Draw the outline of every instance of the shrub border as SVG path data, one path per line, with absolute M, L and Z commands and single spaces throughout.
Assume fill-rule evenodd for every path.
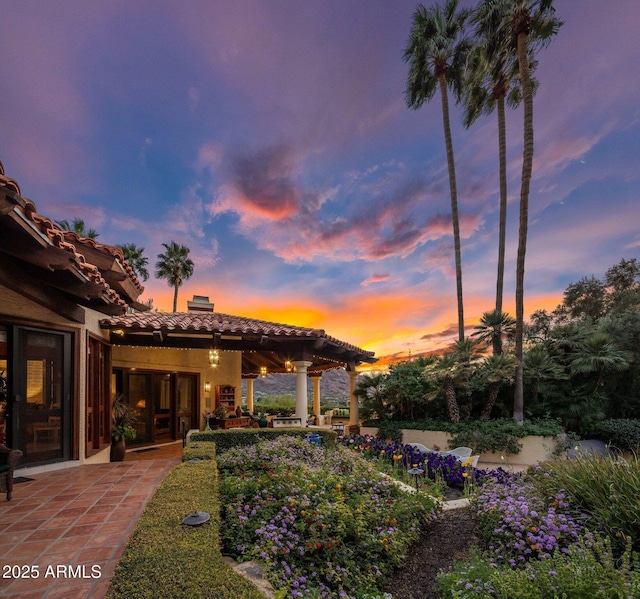
M 147 505 L 130 538 L 116 568 L 106 595 L 107 599 L 171 599 L 177 597 L 184 599 L 264 599 L 264 595 L 250 582 L 238 574 L 224 562 L 219 544 L 220 509 L 217 463 L 215 459 L 215 447 L 186 448 L 185 454 L 208 459 L 193 463 L 186 461 L 178 465 L 169 473 Z M 182 525 L 183 517 L 195 511 L 204 511 L 211 515 L 210 521 L 196 528 Z

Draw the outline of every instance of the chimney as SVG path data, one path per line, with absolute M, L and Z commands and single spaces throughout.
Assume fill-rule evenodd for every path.
M 209 297 L 207 296 L 194 295 L 192 300 L 187 301 L 187 306 L 188 312 L 205 312 L 212 313 L 214 310 L 214 304 L 209 301 Z

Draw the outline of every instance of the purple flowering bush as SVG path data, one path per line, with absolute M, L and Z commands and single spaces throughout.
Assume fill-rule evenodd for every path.
M 514 476 L 504 482 L 490 478 L 486 480 L 481 490 L 472 500 L 472 511 L 482 525 L 484 537 L 493 560 L 498 564 L 507 562 L 511 567 L 538 558 L 548 558 L 555 551 L 567 552 L 568 548 L 578 544 L 585 530 L 584 524 L 586 516 L 571 507 L 561 491 L 550 497 L 537 497 L 535 491 L 535 487 L 524 477 Z
M 640 571 L 630 536 L 615 539 L 607 535 L 600 518 L 578 509 L 578 504 L 557 484 L 550 482 L 554 474 L 536 466 L 521 476 L 495 472 L 488 475 L 483 486 L 471 501 L 472 511 L 482 526 L 483 542 L 469 561 L 456 563 L 451 572 L 439 575 L 441 596 L 463 599 L 488 598 L 517 599 L 537 599 L 543 597 L 569 597 L 573 599 L 591 599 L 602 598 L 631 599 L 640 597 Z M 597 488 L 599 475 L 592 470 L 593 486 Z M 622 551 L 615 551 L 614 542 L 624 543 Z
M 224 552 L 243 560 L 256 559 L 264 563 L 267 577 L 283 597 L 361 597 L 378 592 L 393 569 L 401 565 L 408 548 L 418 537 L 421 526 L 435 516 L 435 500 L 423 493 L 407 493 L 391 481 L 381 477 L 369 463 L 343 448 L 321 448 L 300 438 L 282 437 L 273 441 L 263 441 L 253 446 L 227 452 L 218 458 L 221 500 L 223 506 L 221 534 Z

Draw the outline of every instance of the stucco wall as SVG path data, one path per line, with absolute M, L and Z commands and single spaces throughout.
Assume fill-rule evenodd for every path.
M 479 460 L 480 467 L 485 464 L 525 467 L 553 459 L 552 453 L 556 447 L 556 441 L 554 437 L 530 436 L 517 440 L 523 446 L 519 453 L 514 455 L 501 453 L 487 452 L 481 454 Z M 403 437 L 403 443 L 420 443 L 431 449 L 438 447 L 443 451 L 449 450 L 449 434 L 441 431 L 426 431 L 406 429 L 402 429 Z M 378 429 L 370 427 L 361 427 L 361 434 L 376 435 Z

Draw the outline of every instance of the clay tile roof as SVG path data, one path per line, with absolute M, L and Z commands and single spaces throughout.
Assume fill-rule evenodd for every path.
M 143 313 L 126 314 L 122 316 L 117 316 L 100 321 L 102 328 L 119 329 L 134 331 L 148 331 L 161 330 L 171 332 L 198 333 L 244 334 L 263 335 L 278 337 L 305 338 L 314 339 L 322 338 L 332 343 L 366 356 L 373 357 L 374 352 L 367 351 L 327 335 L 324 330 L 272 322 L 214 312 L 210 313 L 186 312 L 172 313 L 151 312 Z
M 124 314 L 128 305 L 112 287 L 106 281 L 97 267 L 87 261 L 81 251 L 82 245 L 91 241 L 78 237 L 75 233 L 63 231 L 48 218 L 37 213 L 35 204 L 27 198 L 22 198 L 25 205 L 17 204 L 14 209 L 21 212 L 48 241 L 53 246 L 63 251 L 68 252 L 71 260 L 87 279 L 93 283 L 103 288 L 107 299 L 110 303 L 121 307 Z M 93 242 L 95 247 L 111 254 L 122 264 L 125 270 L 138 289 L 143 290 L 131 268 L 124 264 L 122 253 L 116 248 Z M 5 176 L 0 166 L 0 186 L 19 192 L 19 188 L 16 182 Z
M 77 247 L 87 246 L 110 255 L 117 260 L 140 294 L 143 292 L 144 288 L 141 284 L 135 272 L 125 260 L 121 249 L 110 245 L 100 243 L 93 239 L 81 237 L 73 231 L 66 231 L 62 230 L 65 239 Z

